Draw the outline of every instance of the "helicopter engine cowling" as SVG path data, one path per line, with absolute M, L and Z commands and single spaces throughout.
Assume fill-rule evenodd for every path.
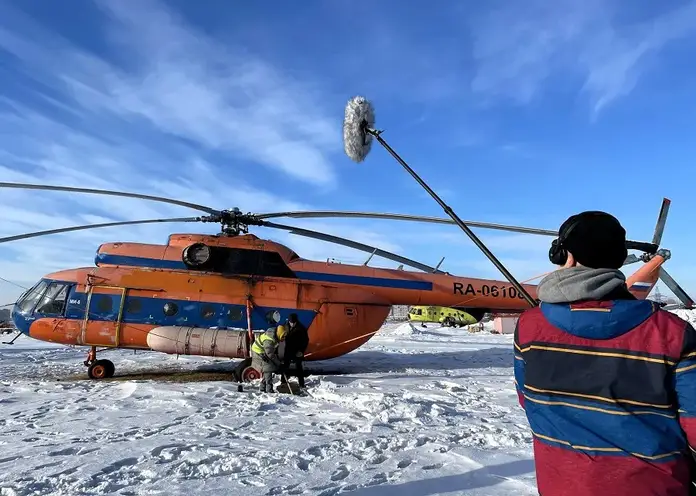
M 147 335 L 147 343 L 151 350 L 171 354 L 209 356 L 231 358 L 244 358 L 249 356 L 248 351 L 250 346 L 248 334 L 246 330 L 204 328 L 185 326 L 163 326 L 152 329 Z

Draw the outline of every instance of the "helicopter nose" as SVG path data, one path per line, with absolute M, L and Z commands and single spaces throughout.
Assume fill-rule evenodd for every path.
M 15 326 L 19 332 L 28 336 L 32 321 L 36 320 L 30 315 L 23 314 L 20 310 L 19 305 L 20 304 L 16 303 L 13 308 L 11 314 L 11 318 Z

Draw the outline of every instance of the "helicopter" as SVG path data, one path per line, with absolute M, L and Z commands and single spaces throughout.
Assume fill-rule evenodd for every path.
M 356 217 L 445 224 L 454 222 L 444 218 L 384 213 L 325 211 L 282 212 L 261 214 L 243 213 L 238 209 L 220 210 L 167 198 L 123 192 L 72 187 L 1 182 L 0 188 L 16 188 L 131 197 L 195 208 L 208 214 L 199 217 L 141 220 L 75 226 L 0 238 L 0 243 L 79 230 L 149 223 L 176 222 L 218 222 L 221 226 L 220 234 L 171 234 L 165 244 L 107 242 L 98 247 L 94 267 L 80 267 L 48 274 L 18 298 L 10 315 L 19 332 L 39 340 L 89 348 L 85 364 L 91 379 L 111 378 L 116 371 L 112 361 L 97 358 L 98 348 L 148 350 L 171 354 L 241 359 L 234 372 L 237 381 L 248 382 L 259 378 L 259 372 L 252 367 L 249 352 L 256 333 L 283 322 L 293 312 L 308 330 L 310 341 L 306 354 L 307 361 L 337 358 L 360 347 L 379 331 L 393 305 L 434 305 L 451 307 L 467 312 L 478 321 L 489 311 L 521 312 L 530 307 L 519 291 L 509 282 L 457 276 L 379 248 L 321 232 L 276 223 L 267 219 L 283 217 L 306 218 Z M 418 270 L 374 268 L 367 264 L 354 265 L 304 259 L 285 245 L 249 234 L 249 226 L 280 229 L 298 235 L 354 248 Z M 670 201 L 664 199 L 653 243 L 627 241 L 627 248 L 644 250 L 643 256 L 629 255 L 626 264 L 642 260 L 645 264 L 627 279 L 628 288 L 637 298 L 645 298 L 659 278 L 663 280 L 687 307 L 694 303 L 661 265 L 671 256 L 667 250 L 658 249 Z M 472 227 L 555 236 L 557 232 L 530 228 L 466 221 Z M 535 285 L 523 285 L 524 289 L 534 296 Z
M 0 188 L 53 191 L 126 197 L 183 206 L 205 214 L 200 216 L 114 222 L 66 227 L 0 238 L 0 243 L 89 229 L 156 223 L 218 223 L 221 228 L 219 234 L 171 234 L 165 244 L 107 242 L 97 248 L 94 267 L 75 268 L 47 274 L 17 299 L 10 316 L 20 333 L 44 341 L 90 348 L 84 363 L 91 379 L 111 378 L 116 366 L 109 360 L 97 358 L 98 348 L 148 350 L 171 354 L 241 359 L 234 371 L 236 381 L 249 382 L 261 377 L 250 359 L 250 347 L 259 332 L 283 322 L 293 313 L 308 330 L 309 344 L 304 356 L 307 361 L 334 359 L 360 347 L 379 331 L 394 305 L 444 306 L 467 312 L 478 321 L 489 312 L 519 313 L 537 304 L 534 285 L 519 283 L 470 229 L 474 227 L 557 237 L 558 231 L 461 220 L 374 129 L 374 111 L 364 97 L 355 97 L 346 104 L 343 132 L 345 152 L 354 162 L 363 161 L 375 138 L 447 213 L 450 219 L 393 213 L 322 211 L 244 213 L 238 208 L 226 210 L 169 198 L 127 192 L 66 186 L 0 182 Z M 503 274 L 507 281 L 459 277 L 431 266 L 379 248 L 334 235 L 274 222 L 275 218 L 361 218 L 457 225 Z M 689 309 L 693 301 L 662 266 L 672 254 L 659 246 L 671 201 L 664 199 L 652 242 L 627 241 L 626 249 L 642 251 L 642 255 L 629 254 L 624 265 L 641 261 L 645 264 L 627 279 L 628 289 L 638 298 L 645 299 L 660 278 Z M 249 233 L 250 226 L 274 229 L 371 253 L 363 265 L 340 264 L 305 259 L 285 245 Z M 367 265 L 374 255 L 401 264 L 397 269 L 378 268 Z

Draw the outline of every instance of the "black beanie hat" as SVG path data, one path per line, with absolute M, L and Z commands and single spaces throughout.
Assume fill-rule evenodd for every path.
M 559 230 L 559 235 L 563 240 L 563 245 L 574 257 L 577 263 L 587 267 L 594 268 L 621 269 L 628 254 L 626 246 L 626 231 L 615 217 L 605 212 L 597 211 L 587 211 L 572 216 L 563 223 Z M 573 228 L 569 230 L 573 222 L 577 222 Z

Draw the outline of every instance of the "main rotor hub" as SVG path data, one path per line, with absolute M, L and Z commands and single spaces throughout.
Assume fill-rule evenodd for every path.
M 235 207 L 229 210 L 221 210 L 219 213 L 201 217 L 201 222 L 213 222 L 221 224 L 221 233 L 227 236 L 236 236 L 240 234 L 248 234 L 248 230 L 249 226 L 261 226 L 265 223 L 257 216 L 251 213 L 243 213 L 239 208 Z

